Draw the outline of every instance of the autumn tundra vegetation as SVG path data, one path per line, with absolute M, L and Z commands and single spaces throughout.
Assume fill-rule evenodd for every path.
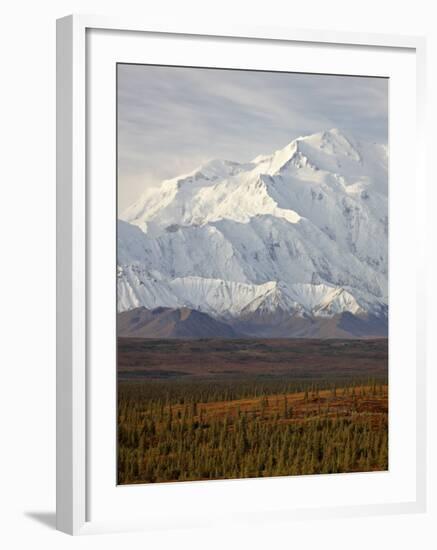
M 118 353 L 118 483 L 125 484 L 355 472 L 388 470 L 388 418 L 387 341 L 382 339 L 365 341 L 267 341 L 245 344 L 245 353 L 238 358 L 241 342 L 160 342 L 146 342 L 135 339 L 120 339 Z M 210 361 L 205 363 L 208 348 Z

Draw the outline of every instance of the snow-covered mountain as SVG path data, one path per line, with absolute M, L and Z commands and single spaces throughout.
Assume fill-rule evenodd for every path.
M 165 181 L 158 187 L 148 189 L 121 217 L 118 224 L 118 308 L 120 312 L 143 306 L 148 309 L 160 307 L 192 309 L 231 323 L 252 318 L 263 319 L 268 324 L 283 323 L 291 318 L 330 318 L 347 313 L 359 317 L 386 319 L 388 299 L 388 215 L 387 146 L 379 144 L 359 142 L 337 130 L 332 130 L 296 139 L 280 150 L 247 163 L 214 160 L 186 175 Z

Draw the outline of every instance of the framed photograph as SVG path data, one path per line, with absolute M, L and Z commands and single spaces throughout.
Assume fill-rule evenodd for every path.
M 159 28 L 137 22 L 71 15 L 58 21 L 57 56 L 58 308 L 57 333 L 57 525 L 70 535 L 113 530 L 210 525 L 214 523 L 424 511 L 426 500 L 423 222 L 419 214 L 425 201 L 422 143 L 424 42 L 421 38 L 272 29 Z

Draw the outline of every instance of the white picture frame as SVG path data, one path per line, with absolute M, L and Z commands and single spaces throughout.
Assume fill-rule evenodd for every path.
M 417 211 L 425 202 L 424 133 L 424 107 L 425 41 L 422 37 L 344 33 L 276 28 L 197 28 L 194 23 L 191 28 L 175 28 L 168 26 L 152 26 L 146 22 L 91 16 L 73 15 L 58 20 L 57 25 L 57 411 L 57 529 L 73 535 L 114 530 L 143 529 L 159 526 L 184 524 L 185 518 L 166 517 L 158 512 L 151 523 L 139 514 L 131 519 L 109 516 L 95 520 L 90 513 L 90 488 L 93 473 L 89 424 L 93 395 L 91 391 L 90 359 L 92 343 L 89 322 L 92 286 L 90 282 L 90 245 L 91 209 L 89 181 L 91 172 L 88 146 L 87 119 L 92 104 L 89 100 L 87 82 L 92 65 L 87 61 L 89 45 L 87 33 L 96 30 L 158 37 L 162 42 L 172 37 L 221 38 L 231 45 L 233 40 L 248 43 L 261 41 L 272 46 L 295 43 L 314 44 L 320 47 L 335 45 L 347 48 L 375 48 L 413 54 L 416 69 L 415 82 L 417 103 L 409 106 L 415 113 L 416 136 L 414 188 Z M 426 506 L 426 479 L 425 326 L 425 256 L 420 241 L 416 238 L 415 267 L 417 278 L 415 301 L 416 312 L 415 373 L 415 473 L 413 498 L 349 505 L 340 505 L 309 508 L 295 506 L 267 511 L 255 506 L 245 512 L 244 519 L 254 522 L 261 514 L 272 519 L 334 517 L 340 516 L 424 511 Z M 251 491 L 258 491 L 261 486 L 257 480 L 247 480 L 234 491 L 244 492 L 252 482 Z M 198 492 L 202 499 L 208 490 L 208 483 L 202 483 L 202 493 L 192 484 L 185 484 L 185 491 Z M 163 487 L 154 487 L 148 498 L 159 499 L 159 492 L 168 493 L 169 483 Z M 230 486 L 222 482 L 213 482 L 213 486 L 225 495 Z M 169 39 L 166 58 L 170 57 L 175 47 Z M 418 235 L 425 230 L 420 219 L 416 219 Z M 205 525 L 201 518 L 192 525 Z M 276 491 L 283 478 L 275 480 Z M 109 168 L 115 171 L 115 163 Z

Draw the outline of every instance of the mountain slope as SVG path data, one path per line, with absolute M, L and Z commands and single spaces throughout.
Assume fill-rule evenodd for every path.
M 386 325 L 388 294 L 387 148 L 383 145 L 359 143 L 335 129 L 294 140 L 283 149 L 243 164 L 227 161 L 212 161 L 187 175 L 164 181 L 160 187 L 148 190 L 123 215 L 118 226 L 118 310 L 123 311 L 142 306 L 151 309 L 158 307 L 179 308 L 185 307 L 205 313 L 219 320 L 233 320 L 263 317 L 274 322 L 297 316 L 308 318 L 333 318 L 346 312 L 357 317 L 369 316 L 380 319 Z
M 117 330 L 118 336 L 123 336 L 149 338 L 170 338 L 179 339 L 202 338 L 234 338 L 238 335 L 230 326 L 215 320 L 205 314 L 185 308 L 178 309 L 164 308 L 158 308 L 151 310 L 142 307 L 120 313 L 117 322 Z

